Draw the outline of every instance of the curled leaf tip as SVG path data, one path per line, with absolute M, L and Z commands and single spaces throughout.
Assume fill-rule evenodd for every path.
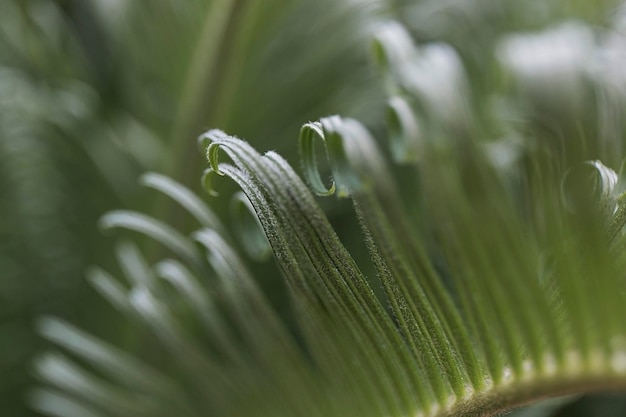
M 217 173 L 211 168 L 207 168 L 203 173 L 201 180 L 201 185 L 204 190 L 210 195 L 214 197 L 218 197 L 220 195 L 213 186 L 211 178 Z
M 207 149 L 207 158 L 209 162 L 210 167 L 217 175 L 224 176 L 223 172 L 220 171 L 219 166 L 219 151 L 220 145 L 215 143 L 211 143 Z
M 598 208 L 607 214 L 612 215 L 615 211 L 617 203 L 616 189 L 618 177 L 614 170 L 606 166 L 598 160 L 585 161 L 585 162 L 569 169 L 565 174 L 561 183 L 561 192 L 563 202 L 566 208 L 572 212 L 576 212 L 585 207 L 593 206 Z
M 299 139 L 301 156 L 304 170 L 304 175 L 312 190 L 319 196 L 327 196 L 335 194 L 338 198 L 350 197 L 351 192 L 360 186 L 360 182 L 353 170 L 345 146 L 345 141 L 353 140 L 350 134 L 353 121 L 335 115 L 323 118 L 318 122 L 305 124 L 301 130 Z M 332 176 L 332 182 L 330 187 L 326 186 L 321 178 L 317 161 L 315 146 L 315 140 L 320 140 L 324 146 L 326 157 L 330 165 Z
M 386 114 L 386 119 L 389 135 L 390 147 L 394 160 L 400 163 L 416 162 L 418 158 L 419 148 L 421 137 L 420 126 L 407 100 L 399 96 L 393 96 L 388 102 Z
M 402 25 L 394 21 L 390 21 L 382 24 L 377 30 L 372 42 L 372 53 L 374 61 L 381 71 L 386 80 L 388 91 L 394 91 L 398 89 L 397 77 L 414 58 L 416 50 L 410 35 Z
M 320 174 L 317 163 L 317 158 L 315 150 L 315 142 L 318 140 L 324 143 L 325 137 L 321 122 L 310 122 L 303 125 L 300 131 L 299 141 L 301 156 L 303 164 L 304 174 L 312 190 L 319 196 L 329 196 L 334 194 L 336 190 L 335 183 L 333 180 L 330 186 L 326 186 L 323 181 Z
M 219 146 L 216 142 L 222 139 L 229 137 L 226 133 L 218 129 L 211 129 L 200 136 L 198 140 L 201 145 L 202 151 L 206 152 L 206 156 L 209 163 L 211 169 L 218 175 L 222 176 L 223 174 L 219 169 Z

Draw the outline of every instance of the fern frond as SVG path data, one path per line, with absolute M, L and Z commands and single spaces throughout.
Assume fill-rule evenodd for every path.
M 575 133 L 564 121 L 579 111 L 575 106 L 554 107 L 563 99 L 561 82 L 579 86 L 579 68 L 556 68 L 558 75 L 575 74 L 556 83 L 553 72 L 530 70 L 504 58 L 497 65 L 523 93 L 504 100 L 505 86 L 480 87 L 486 96 L 477 101 L 464 58 L 446 43 L 415 46 L 409 33 L 398 23 L 382 24 L 373 49 L 385 77 L 390 98 L 387 111 L 393 159 L 404 163 L 409 179 L 403 188 L 369 131 L 355 119 L 333 116 L 305 124 L 299 133 L 305 183 L 286 160 L 273 151 L 261 154 L 245 141 L 214 129 L 199 138 L 210 165 L 201 182 L 211 195 L 218 177 L 230 177 L 244 193 L 236 196 L 238 207 L 252 208 L 258 220 L 247 223 L 246 232 L 261 226 L 266 242 L 256 235 L 248 250 L 259 254 L 268 243 L 290 293 L 298 330 L 291 331 L 272 309 L 247 265 L 210 209 L 181 185 L 151 173 L 143 182 L 175 199 L 198 221 L 198 230 L 187 237 L 155 219 L 137 213 L 115 212 L 103 217 L 102 226 L 140 231 L 168 247 L 174 257 L 152 265 L 132 243 L 120 244 L 117 254 L 126 285 L 97 268 L 91 275 L 96 287 L 124 314 L 151 330 L 176 366 L 167 376 L 55 319 L 42 320 L 41 333 L 68 353 L 95 369 L 88 373 L 60 354 L 45 357 L 36 365 L 40 377 L 58 389 L 36 393 L 35 405 L 48 413 L 167 416 L 180 405 L 182 415 L 257 416 L 490 416 L 543 398 L 609 389 L 626 389 L 626 332 L 621 318 L 626 312 L 621 272 L 625 263 L 624 201 L 617 173 L 597 159 L 613 161 L 622 144 L 588 138 L 594 125 L 580 121 L 580 137 L 558 142 L 558 136 Z M 311 193 L 351 199 L 377 276 L 366 276 L 363 265 L 352 258 Z M 322 143 L 333 177 L 329 187 L 318 169 L 317 141 Z M 516 124 L 492 106 L 500 98 L 520 119 Z M 521 43 L 552 39 L 549 32 L 516 38 Z M 548 127 L 538 111 L 544 104 L 552 112 Z M 133 384 L 144 372 L 155 380 Z M 118 368 L 100 369 L 103 364 L 119 360 Z M 513 47 L 509 38 L 501 43 L 501 51 Z M 538 95 L 547 94 L 552 101 L 538 103 Z M 384 292 L 379 298 L 373 288 L 380 282 Z M 527 90 L 541 84 L 543 91 Z

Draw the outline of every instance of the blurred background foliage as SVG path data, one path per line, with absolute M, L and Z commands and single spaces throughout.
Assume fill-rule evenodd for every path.
M 25 404 L 27 388 L 32 384 L 31 360 L 45 346 L 33 330 L 34 319 L 44 314 L 60 316 L 131 351 L 141 351 L 151 337 L 119 317 L 90 288 L 83 279 L 86 268 L 94 263 L 114 271 L 112 243 L 97 230 L 97 219 L 113 208 L 130 208 L 152 214 L 183 230 L 188 226 L 178 210 L 138 186 L 138 176 L 147 170 L 165 173 L 201 194 L 198 180 L 205 164 L 194 138 L 213 126 L 248 140 L 258 149 L 275 149 L 297 165 L 295 140 L 301 124 L 335 112 L 360 119 L 375 133 L 384 130 L 384 84 L 373 68 L 369 48 L 373 30 L 382 19 L 393 18 L 408 26 L 417 42 L 446 42 L 454 48 L 462 60 L 473 89 L 472 100 L 487 100 L 513 87 L 508 77 L 518 77 L 519 94 L 526 102 L 541 101 L 545 106 L 536 114 L 538 129 L 546 136 L 559 137 L 593 130 L 586 122 L 586 101 L 598 101 L 605 131 L 624 132 L 606 103 L 622 104 L 625 96 L 614 93 L 625 77 L 623 71 L 603 72 L 607 84 L 576 92 L 564 84 L 562 90 L 571 108 L 558 107 L 540 97 L 533 79 L 525 84 L 523 55 L 502 50 L 501 38 L 513 32 L 540 31 L 567 21 L 585 29 L 573 55 L 588 59 L 592 51 L 580 49 L 599 40 L 593 37 L 596 27 L 613 28 L 602 40 L 605 60 L 624 58 L 624 14 L 612 1 L 466 0 L 276 0 L 272 1 L 180 0 L 4 0 L 0 2 L 0 410 L 3 416 L 33 416 Z M 361 235 L 345 205 L 323 202 L 354 256 L 368 256 L 359 245 Z M 603 398 L 578 401 L 554 415 L 620 415 L 626 411 L 623 399 Z M 283 300 L 277 271 L 270 265 L 257 265 L 263 285 L 279 310 Z M 210 205 L 227 219 L 228 200 L 211 198 Z M 497 59 L 510 63 L 513 75 L 502 72 Z M 570 77 L 583 76 L 567 67 L 555 70 Z M 619 166 L 620 154 L 605 163 Z

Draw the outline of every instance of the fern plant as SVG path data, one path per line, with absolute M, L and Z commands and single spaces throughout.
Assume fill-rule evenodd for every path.
M 127 318 L 152 331 L 143 361 L 61 320 L 48 317 L 38 322 L 39 332 L 59 349 L 38 359 L 34 369 L 45 384 L 32 395 L 32 405 L 46 414 L 62 416 L 491 416 L 546 397 L 626 388 L 626 341 L 623 281 L 626 210 L 618 173 L 623 141 L 620 88 L 625 84 L 614 71 L 621 57 L 612 55 L 625 40 L 609 28 L 595 37 L 583 23 L 564 23 L 536 33 L 508 35 L 495 43 L 489 67 L 493 84 L 473 83 L 471 60 L 445 42 L 417 46 L 401 23 L 380 23 L 372 47 L 389 95 L 385 111 L 393 166 L 367 129 L 355 119 L 330 116 L 303 125 L 299 138 L 304 181 L 284 158 L 273 151 L 261 154 L 246 142 L 219 130 L 209 130 L 197 141 L 210 164 L 201 181 L 208 194 L 217 194 L 218 177 L 229 177 L 241 190 L 232 201 L 240 244 L 202 200 L 181 184 L 158 174 L 146 174 L 141 182 L 175 200 L 195 219 L 198 228 L 188 236 L 158 219 L 134 211 L 113 211 L 101 219 L 103 229 L 139 232 L 162 244 L 169 255 L 154 264 L 128 239 L 118 245 L 116 254 L 125 279 L 121 281 L 98 267 L 89 272 L 89 282 Z M 313 194 L 351 199 L 371 262 L 355 261 L 318 205 Z M 293 321 L 277 315 L 249 267 L 271 252 L 289 291 Z M 589 52 L 609 58 L 596 68 L 583 68 Z M 592 116 L 586 98 L 595 97 Z

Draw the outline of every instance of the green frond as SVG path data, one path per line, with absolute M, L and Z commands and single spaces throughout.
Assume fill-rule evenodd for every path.
M 598 29 L 598 40 L 590 36 L 592 29 L 581 23 L 560 24 L 538 33 L 495 33 L 487 49 L 472 52 L 490 57 L 482 62 L 453 46 L 463 40 L 452 27 L 435 42 L 419 42 L 399 22 L 378 23 L 372 49 L 390 98 L 384 104 L 391 158 L 401 169 L 387 162 L 387 154 L 365 126 L 353 118 L 333 115 L 302 125 L 299 140 L 303 179 L 278 152 L 259 153 L 251 144 L 216 128 L 198 138 L 209 165 L 201 180 L 207 193 L 217 197 L 216 182 L 225 176 L 239 187 L 231 210 L 238 218 L 236 230 L 248 257 L 240 256 L 236 244 L 213 211 L 187 188 L 161 175 L 147 173 L 141 183 L 172 198 L 196 221 L 189 235 L 153 217 L 133 211 L 113 211 L 101 218 L 101 227 L 113 232 L 136 231 L 163 245 L 169 255 L 157 261 L 126 240 L 116 246 L 122 280 L 96 267 L 89 272 L 91 284 L 124 316 L 149 332 L 155 357 L 137 358 L 58 319 L 44 318 L 39 323 L 39 332 L 60 351 L 46 354 L 35 363 L 35 371 L 46 387 L 32 393 L 34 408 L 53 415 L 123 416 L 398 416 L 491 416 L 545 398 L 607 390 L 626 390 L 626 308 L 623 276 L 626 214 L 623 179 L 613 169 L 623 157 L 623 134 L 605 138 L 603 129 L 623 123 L 612 100 L 586 101 L 593 90 L 606 91 L 605 79 L 583 66 L 587 52 L 605 50 L 609 29 Z M 315 198 L 334 195 L 351 201 L 371 261 L 353 258 Z M 277 314 L 253 273 L 269 247 L 289 293 L 295 325 Z M 491 85 L 475 78 L 481 64 L 498 77 Z M 442 2 L 441 8 L 457 6 L 452 16 L 471 17 L 458 3 Z M 526 49 L 545 48 L 540 61 L 528 58 Z M 331 178 L 326 180 L 319 165 L 330 166 Z M 603 71 L 615 70 L 608 60 Z

